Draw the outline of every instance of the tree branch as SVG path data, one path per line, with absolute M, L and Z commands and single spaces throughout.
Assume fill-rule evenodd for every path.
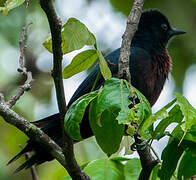
M 118 69 L 119 67 L 118 76 L 121 79 L 126 79 L 131 85 L 130 63 L 130 59 L 129 61 L 130 55 L 130 48 L 131 42 L 135 33 L 137 29 L 140 18 L 142 13 L 142 9 L 144 2 L 144 0 L 135 0 L 131 11 L 128 17 L 127 22 L 126 30 L 125 31 L 122 38 L 122 43 L 120 51 L 120 55 Z M 148 180 L 150 176 L 152 169 L 158 164 L 158 160 L 154 160 L 154 159 L 151 153 L 149 145 L 146 142 L 139 139 L 137 134 L 134 135 L 136 149 L 140 157 L 140 161 L 142 166 L 142 170 L 140 174 L 138 179 L 141 180 Z
M 27 135 L 30 139 L 38 144 L 43 148 L 48 150 L 48 151 L 52 156 L 54 158 L 65 167 L 66 167 L 66 164 L 64 155 L 63 155 L 61 147 L 60 147 L 47 135 L 42 131 L 34 125 L 29 122 L 22 117 L 20 117 L 17 113 L 12 110 L 11 109 L 11 108 L 16 102 L 24 92 L 24 91 L 29 89 L 31 85 L 32 79 L 31 72 L 27 72 L 26 68 L 24 66 L 24 53 L 25 47 L 24 43 L 27 29 L 28 27 L 31 23 L 29 24 L 23 28 L 22 36 L 19 44 L 20 46 L 20 50 L 19 67 L 19 71 L 26 75 L 27 79 L 24 85 L 20 87 L 18 91 L 15 96 L 14 96 L 7 102 L 4 101 L 4 96 L 0 92 L 0 116 L 2 116 L 6 122 L 16 127 Z
M 140 161 L 141 163 L 142 169 L 139 176 L 138 180 L 148 180 L 153 169 L 159 162 L 159 160 L 155 160 L 151 153 L 150 147 L 149 146 L 146 141 L 143 141 L 138 138 L 136 134 L 135 137 L 135 139 L 136 149 L 140 157 Z
M 40 4 L 42 9 L 43 9 L 47 16 L 50 28 L 52 39 L 53 61 L 53 67 L 52 76 L 54 80 L 58 105 L 59 110 L 60 114 L 62 131 L 63 141 L 62 147 L 65 158 L 66 164 L 67 164 L 66 168 L 69 174 L 73 179 L 82 180 L 90 180 L 90 179 L 81 169 L 78 165 L 75 159 L 74 154 L 73 147 L 73 143 L 72 139 L 68 136 L 64 130 L 64 117 L 67 111 L 65 99 L 63 82 L 62 75 L 62 54 L 63 56 L 61 44 L 62 42 L 61 32 L 62 26 L 61 20 L 59 19 L 53 6 L 52 0 L 40 0 Z
M 131 11 L 128 17 L 127 22 L 126 30 L 125 31 L 122 38 L 122 42 L 120 52 L 120 56 L 118 64 L 118 77 L 121 79 L 126 79 L 130 84 L 131 82 L 131 75 L 129 70 L 129 66 L 130 60 L 129 62 L 130 52 L 130 48 L 131 42 L 135 33 L 137 29 L 140 17 L 142 13 L 142 9 L 144 2 L 144 0 L 135 0 Z
M 20 86 L 18 89 L 16 94 L 11 98 L 10 99 L 7 103 L 6 101 L 7 106 L 10 108 L 16 104 L 17 100 L 19 100 L 19 98 L 23 95 L 25 91 L 28 91 L 31 87 L 32 82 L 33 82 L 32 74 L 29 70 L 28 72 L 26 68 L 24 65 L 24 54 L 25 50 L 26 46 L 25 48 L 25 43 L 26 35 L 28 27 L 32 24 L 32 22 L 28 24 L 23 28 L 22 32 L 21 39 L 19 42 L 20 50 L 19 65 L 19 68 L 16 70 L 21 73 L 27 77 L 27 79 L 24 84 L 25 85 Z
M 0 116 L 2 116 L 6 122 L 16 127 L 26 134 L 30 139 L 34 141 L 38 144 L 45 149 L 47 149 L 50 154 L 56 159 L 65 167 L 66 165 L 64 160 L 64 156 L 60 147 L 52 140 L 51 140 L 49 136 L 48 136 L 42 131 L 34 125 L 26 120 L 22 117 L 21 117 L 15 112 L 9 108 L 3 100 L 4 99 L 2 93 L 0 96 Z

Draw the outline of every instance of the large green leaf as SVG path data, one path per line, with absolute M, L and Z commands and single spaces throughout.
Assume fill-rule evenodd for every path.
M 63 25 L 62 36 L 62 48 L 63 54 L 64 54 L 80 49 L 86 45 L 94 45 L 96 42 L 96 40 L 94 36 L 88 29 L 85 25 L 78 20 L 74 18 L 70 18 L 67 22 L 67 23 Z M 44 46 L 48 51 L 52 53 L 52 41 L 50 36 L 43 44 Z
M 115 78 L 111 78 L 105 82 L 104 86 L 102 90 L 99 94 L 97 104 L 97 119 L 99 120 L 103 111 L 107 109 L 115 107 L 119 109 L 119 113 L 116 119 L 117 119 L 120 124 L 127 124 L 133 122 L 141 121 L 152 113 L 149 104 L 143 95 L 136 89 L 132 87 L 130 87 L 126 81 Z M 130 109 L 129 106 L 133 102 L 127 98 L 129 96 L 134 94 L 136 94 L 139 99 L 140 103 L 136 105 L 137 106 Z
M 97 49 L 97 53 L 99 58 L 99 65 L 101 73 L 105 80 L 110 79 L 112 76 L 111 72 L 105 59 L 101 52 L 98 50 Z
M 185 97 L 178 93 L 174 93 L 175 97 L 176 95 L 177 101 L 177 102 L 179 105 L 183 115 L 184 115 L 185 119 L 185 131 L 186 131 L 191 128 L 191 127 L 194 123 L 196 126 L 196 109 L 189 103 Z
M 101 114 L 107 109 L 116 108 L 120 111 L 124 111 L 127 112 L 125 116 L 124 115 L 124 119 L 125 121 L 127 117 L 126 117 L 129 113 L 129 109 L 128 107 L 131 102 L 128 98 L 129 94 L 129 90 L 123 82 L 124 81 L 116 78 L 111 78 L 104 83 L 104 86 L 97 99 L 96 116 L 99 122 L 100 117 L 101 119 Z M 127 119 L 126 123 L 128 121 Z M 131 121 L 130 119 L 129 122 Z M 123 122 L 118 122 L 121 123 Z
M 155 166 L 152 171 L 150 176 L 150 180 L 158 180 L 159 178 L 158 177 L 158 173 L 161 166 L 160 164 L 159 164 Z
M 122 172 L 123 165 L 122 164 L 120 169 L 119 167 L 119 163 L 118 166 L 114 161 L 107 159 L 101 159 L 93 161 L 87 165 L 88 166 L 84 168 L 84 171 L 89 175 L 92 180 L 124 180 L 123 170 Z
M 183 120 L 183 116 L 181 111 L 179 105 L 175 105 L 169 112 L 169 116 L 161 120 L 159 124 L 157 126 L 153 134 L 153 137 L 155 137 L 159 134 L 163 134 L 165 130 L 171 123 L 175 122 L 179 123 Z
M 125 165 L 124 170 L 125 180 L 134 180 L 138 179 L 141 169 L 141 167 L 140 160 L 136 158 L 132 158 L 134 159 L 131 159 L 128 161 L 127 162 Z
M 84 95 L 74 102 L 70 107 L 67 112 L 65 116 L 64 123 L 65 130 L 72 139 L 80 141 L 82 138 L 80 134 L 80 129 L 79 125 L 81 122 L 86 108 L 91 101 L 97 97 L 98 93 L 98 91 L 95 91 Z
M 184 138 L 186 140 L 191 141 L 195 143 L 196 143 L 196 125 L 193 125 L 190 130 L 188 130 Z
M 161 180 L 170 180 L 171 177 L 175 170 L 177 166 L 177 164 L 180 158 L 183 153 L 184 149 L 181 144 L 179 147 L 179 141 L 176 141 L 174 140 L 170 143 L 169 143 L 163 151 L 161 157 L 162 161 L 163 160 L 161 168 L 159 172 L 159 176 Z
M 177 174 L 178 180 L 186 180 L 190 178 L 192 177 L 190 176 L 196 175 L 196 156 L 193 156 L 190 152 L 186 152 L 182 158 L 182 159 L 179 165 L 178 170 L 178 176 Z
M 96 50 L 88 50 L 84 51 L 76 55 L 73 59 L 71 63 L 71 64 L 68 65 L 63 71 L 63 78 L 67 79 L 68 78 L 74 75 L 87 69 L 97 60 L 98 56 Z
M 1 1 L 1 6 L 3 4 L 3 5 L 4 6 L 0 7 L 0 11 L 2 11 L 3 15 L 7 15 L 8 12 L 13 9 L 19 6 L 25 2 L 25 0 L 6 0 L 8 1 L 3 0 L 4 4 L 2 3 Z
M 96 100 L 98 99 L 96 99 L 91 103 L 89 111 L 89 119 L 91 128 L 95 136 L 97 142 L 103 151 L 109 156 L 116 152 L 119 148 L 122 138 L 124 134 L 124 125 L 120 125 L 116 120 L 116 117 L 119 111 L 120 110 L 114 107 L 106 110 L 102 113 L 100 119 L 101 123 L 101 127 L 100 125 L 98 125 L 96 117 L 96 109 L 97 111 Z

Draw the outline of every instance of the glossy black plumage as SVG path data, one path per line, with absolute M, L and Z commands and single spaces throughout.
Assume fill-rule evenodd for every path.
M 142 92 L 150 102 L 151 106 L 156 102 L 159 96 L 170 71 L 171 71 L 172 61 L 168 54 L 166 49 L 168 41 L 172 36 L 185 33 L 182 31 L 172 29 L 166 17 L 157 10 L 151 10 L 143 13 L 142 14 L 139 24 L 138 29 L 133 39 L 131 47 L 130 66 L 130 70 L 132 78 L 132 85 Z M 39 121 L 34 122 L 35 125 L 39 127 L 47 134 L 56 142 L 61 146 L 61 136 L 59 114 L 56 114 L 49 117 L 47 117 Z M 14 160 L 20 157 L 24 152 L 31 151 L 35 152 L 31 159 L 29 160 L 16 171 L 18 171 L 24 168 L 27 168 L 34 164 L 39 164 L 53 159 L 48 152 L 32 142 L 30 139 L 24 151 L 12 159 Z M 99 70 L 98 65 L 82 83 L 78 88 L 72 97 L 68 105 L 68 107 L 77 99 L 81 96 L 91 91 L 93 85 Z M 117 77 L 118 73 L 118 62 L 120 51 L 120 49 L 117 49 L 105 57 L 109 64 L 113 77 Z M 80 126 L 82 137 L 87 138 L 93 135 L 89 125 L 88 119 L 88 115 L 87 110 Z M 104 79 L 101 75 L 96 85 L 96 90 L 104 83 Z M 10 163 L 13 161 L 11 159 Z

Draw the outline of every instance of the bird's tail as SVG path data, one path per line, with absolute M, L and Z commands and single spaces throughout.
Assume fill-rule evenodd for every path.
M 16 173 L 22 170 L 22 169 L 26 169 L 34 165 L 37 165 L 42 163 L 46 161 L 49 161 L 53 159 L 48 152 L 38 145 L 33 143 L 30 139 L 27 143 L 27 145 L 15 156 L 7 163 L 7 165 L 11 164 L 13 162 L 18 159 L 23 155 L 26 153 L 33 152 L 33 154 L 30 158 L 26 160 L 26 162 L 16 169 L 14 173 Z M 55 115 L 50 116 L 40 120 L 33 122 L 32 123 L 38 127 L 54 140 L 59 146 L 61 146 L 62 140 L 61 136 L 61 132 L 60 127 L 61 129 L 59 114 L 55 114 Z

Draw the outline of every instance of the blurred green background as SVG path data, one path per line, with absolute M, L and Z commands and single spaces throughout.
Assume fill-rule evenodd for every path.
M 0 92 L 3 92 L 8 100 L 15 92 L 18 86 L 24 83 L 24 78 L 17 72 L 19 53 L 19 43 L 22 27 L 31 21 L 34 23 L 28 30 L 27 49 L 25 55 L 27 68 L 32 71 L 35 80 L 32 89 L 28 92 L 24 94 L 14 107 L 15 111 L 30 121 L 33 121 L 57 112 L 57 108 L 53 83 L 50 73 L 52 66 L 52 55 L 43 48 L 42 43 L 47 37 L 49 33 L 48 22 L 37 1 L 31 1 L 28 8 L 23 5 L 9 12 L 7 16 L 0 15 Z M 173 60 L 173 71 L 159 100 L 155 105 L 154 110 L 166 104 L 172 97 L 172 92 L 177 91 L 183 93 L 195 108 L 196 106 L 196 98 L 195 94 L 196 90 L 196 44 L 196 0 L 150 0 L 145 2 L 144 9 L 148 9 L 153 8 L 158 9 L 166 15 L 172 25 L 187 32 L 187 34 L 173 39 L 169 46 L 169 53 Z M 121 43 L 121 37 L 124 31 L 126 23 L 126 17 L 129 13 L 132 4 L 132 0 L 66 0 L 56 0 L 55 5 L 58 13 L 64 24 L 69 17 L 75 17 L 82 21 L 95 35 L 98 41 L 100 48 L 105 54 L 119 47 Z M 0 116 L 0 180 L 22 180 L 20 179 L 31 180 L 30 170 L 25 170 L 17 174 L 12 174 L 13 170 L 22 163 L 24 159 L 19 160 L 8 167 L 6 165 L 9 159 L 15 155 L 20 150 L 19 144 L 25 145 L 27 138 L 24 134 L 15 128 L 5 123 Z M 105 156 L 98 147 L 94 139 L 92 138 L 80 143 L 75 146 L 75 150 L 78 162 L 81 164 L 93 159 L 99 158 Z M 37 171 L 40 180 L 61 180 L 66 173 L 62 167 L 55 161 L 38 166 Z M 83 72 L 65 81 L 65 87 L 66 99 L 67 103 L 74 91 L 88 72 Z M 77 52 L 66 55 L 63 62 L 64 66 L 69 63 L 71 59 Z

